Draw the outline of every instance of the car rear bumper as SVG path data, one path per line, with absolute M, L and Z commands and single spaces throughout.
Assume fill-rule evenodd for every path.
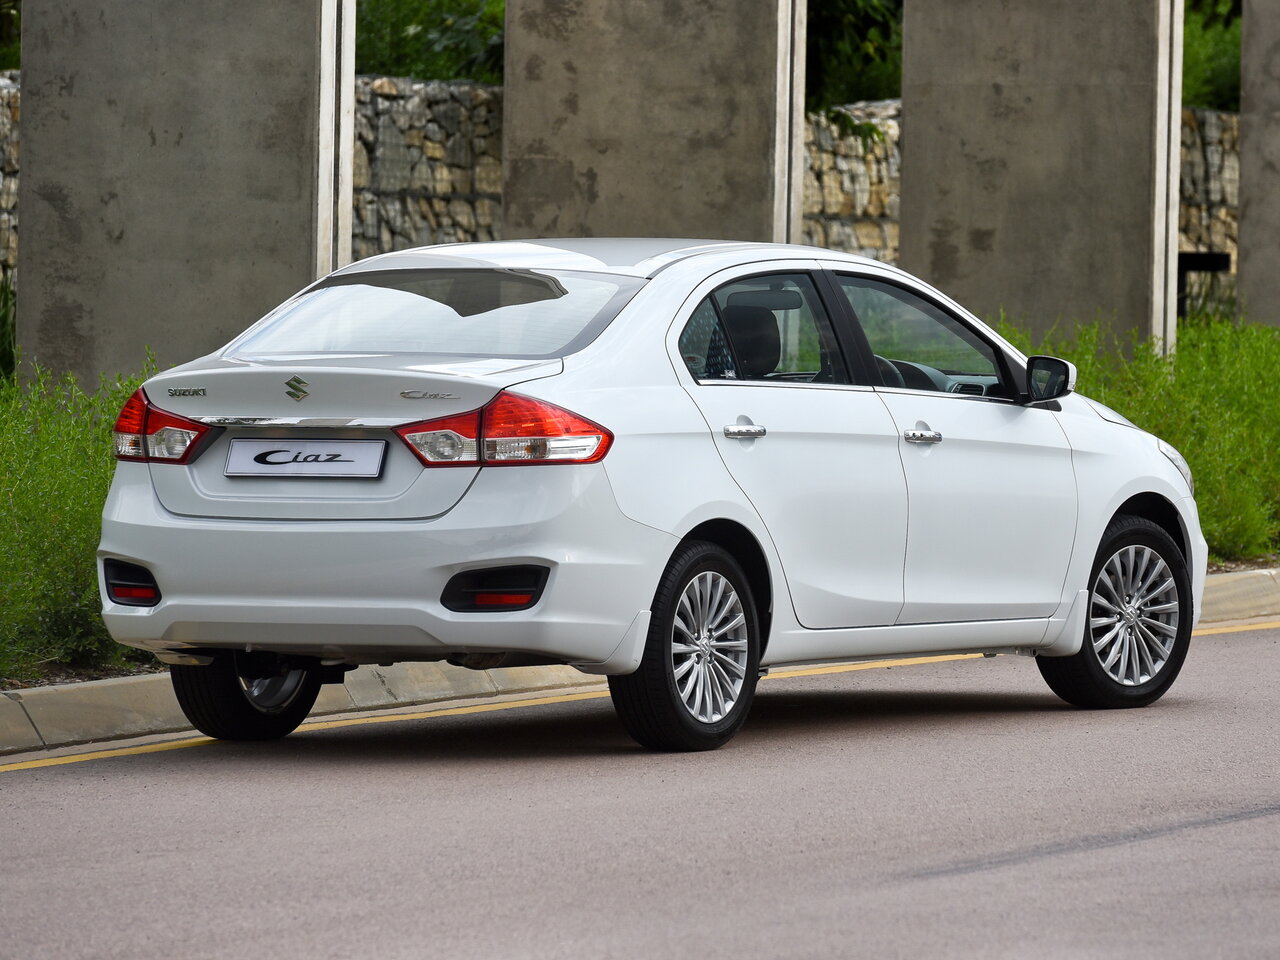
M 143 465 L 120 464 L 105 508 L 99 560 L 113 558 L 145 566 L 155 577 L 163 599 L 154 607 L 132 607 L 111 602 L 101 581 L 104 620 L 112 636 L 121 643 L 155 651 L 244 647 L 359 662 L 439 659 L 453 653 L 518 652 L 622 673 L 635 668 L 644 637 L 640 625 L 677 538 L 622 516 L 600 465 L 484 469 L 457 508 L 430 521 L 256 521 L 195 518 L 171 514 L 158 503 Z M 515 563 L 548 567 L 547 585 L 534 608 L 510 612 L 454 612 L 441 605 L 440 596 L 450 577 L 465 570 Z

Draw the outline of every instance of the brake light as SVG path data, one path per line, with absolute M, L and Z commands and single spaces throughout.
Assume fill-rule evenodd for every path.
M 468 466 L 598 462 L 606 455 L 613 438 L 612 433 L 602 426 L 553 404 L 504 391 L 479 410 L 443 418 L 404 425 L 394 430 L 426 466 Z
M 113 432 L 116 459 L 145 462 L 187 463 L 198 449 L 211 428 L 203 424 L 160 409 L 151 404 L 144 391 L 140 387 L 127 401 L 116 421 Z

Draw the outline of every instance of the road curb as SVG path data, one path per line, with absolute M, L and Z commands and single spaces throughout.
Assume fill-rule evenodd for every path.
M 8 691 L 0 695 L 0 755 L 192 729 L 175 700 L 167 673 Z M 481 699 L 565 687 L 604 689 L 603 678 L 586 675 L 568 666 L 509 668 L 479 672 L 437 663 L 404 663 L 386 667 L 364 666 L 348 674 L 345 683 L 324 686 L 311 716 L 418 705 L 460 699 Z M 1280 615 L 1280 568 L 1211 575 L 1207 578 L 1202 607 L 1201 625 Z
M 192 729 L 175 699 L 167 673 L 161 673 L 9 691 L 0 695 L 0 755 Z M 348 674 L 345 683 L 325 685 L 310 715 L 314 717 L 370 709 L 382 709 L 464 699 L 483 699 L 548 689 L 575 688 L 604 688 L 604 678 L 586 675 L 568 666 L 509 668 L 481 672 L 434 663 L 407 663 L 384 667 L 363 666 Z

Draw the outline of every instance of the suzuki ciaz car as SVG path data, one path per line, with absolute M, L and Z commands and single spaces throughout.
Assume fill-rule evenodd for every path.
M 319 687 L 359 664 L 439 660 L 471 668 L 564 663 L 606 677 L 619 717 L 636 741 L 656 749 L 699 750 L 723 745 L 744 723 L 761 673 L 771 665 L 967 652 L 1031 655 L 1054 693 L 1081 707 L 1145 706 L 1164 694 L 1184 663 L 1207 562 L 1188 467 L 1173 448 L 1073 390 L 1075 370 L 1061 359 L 1024 356 L 949 298 L 893 266 L 812 247 L 733 242 L 598 239 L 445 245 L 374 256 L 311 284 L 216 353 L 150 378 L 127 403 L 114 427 L 118 467 L 106 506 L 99 558 L 105 621 L 114 637 L 170 663 L 176 696 L 195 727 L 216 738 L 265 740 L 290 733 L 312 708 Z

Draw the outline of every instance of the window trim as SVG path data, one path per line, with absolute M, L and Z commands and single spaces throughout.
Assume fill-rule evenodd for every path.
M 928 290 L 902 281 L 897 278 L 858 270 L 854 264 L 847 269 L 828 265 L 823 270 L 837 298 L 838 307 L 849 325 L 854 348 L 860 352 L 862 362 L 873 371 L 872 380 L 875 390 L 892 393 L 934 397 L 944 396 L 961 400 L 1020 405 L 1022 396 L 1026 393 L 1025 366 L 1012 357 L 1005 347 L 977 328 L 965 317 L 930 295 Z M 990 349 L 997 363 L 1001 382 L 1012 389 L 1013 396 L 1000 397 L 891 386 L 884 383 L 874 362 L 874 352 L 852 304 L 840 288 L 840 279 L 842 275 L 899 289 L 926 302 L 961 326 Z
M 714 274 L 703 281 L 716 281 L 700 296 L 696 295 L 705 284 L 700 283 L 682 305 L 670 329 L 674 334 L 675 351 L 678 368 L 697 386 L 736 386 L 804 388 L 869 389 L 873 387 L 861 369 L 863 362 L 859 356 L 857 369 L 852 362 L 839 326 L 839 302 L 832 303 L 831 292 L 825 288 L 828 282 L 821 267 L 810 265 L 791 268 L 773 265 L 768 269 L 759 269 L 717 281 Z M 703 379 L 693 376 L 678 349 L 679 340 L 700 305 L 705 301 L 710 301 L 736 369 L 741 369 L 736 349 L 714 295 L 726 286 L 759 278 L 787 275 L 808 277 L 826 319 L 831 341 L 828 348 L 833 350 L 846 378 L 845 382 L 810 382 L 793 380 Z M 691 299 L 694 303 L 691 309 L 684 309 Z

